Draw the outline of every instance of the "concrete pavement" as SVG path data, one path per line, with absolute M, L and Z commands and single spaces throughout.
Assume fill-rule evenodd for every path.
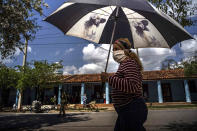
M 77 112 L 73 113 L 69 113 L 68 112 L 67 117 L 57 117 L 57 114 L 42 114 L 14 113 L 0 113 L 0 130 L 37 130 L 46 131 L 44 130 L 51 131 L 59 130 L 70 131 L 113 131 L 113 129 L 117 116 L 116 112 L 111 111 L 113 112 L 87 112 L 81 113 Z M 149 110 L 148 120 L 146 121 L 145 126 L 148 131 L 161 131 L 159 130 L 166 131 L 170 130 L 183 131 L 196 131 L 197 129 L 197 110 L 195 109 L 169 109 L 167 110 Z

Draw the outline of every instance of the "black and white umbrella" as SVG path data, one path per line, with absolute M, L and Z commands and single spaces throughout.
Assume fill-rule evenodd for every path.
M 155 47 L 170 48 L 177 43 L 187 39 L 191 39 L 192 37 L 182 26 L 170 17 L 156 8 L 145 0 L 68 0 L 49 16 L 44 20 L 54 25 L 67 35 L 79 37 L 96 43 L 105 44 L 109 44 L 113 43 L 116 39 L 121 38 L 128 38 L 133 44 L 133 48 L 146 48 Z

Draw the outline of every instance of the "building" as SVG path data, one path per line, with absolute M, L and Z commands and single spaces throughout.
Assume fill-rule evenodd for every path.
M 197 101 L 197 76 L 192 76 L 188 77 L 184 76 L 184 74 L 183 69 L 179 69 L 175 70 L 171 70 L 153 71 L 144 71 L 143 74 L 143 95 L 147 102 L 157 102 L 161 103 L 166 102 L 188 102 Z M 89 102 L 95 99 L 97 103 L 107 103 L 105 104 L 111 103 L 110 94 L 110 88 L 112 87 L 109 87 L 108 83 L 101 83 L 101 81 L 100 74 L 83 74 L 81 75 L 70 75 L 64 76 L 64 79 L 62 79 L 62 84 L 59 88 L 63 87 L 66 91 L 71 93 L 74 96 L 73 92 L 77 93 L 82 96 L 85 93 Z M 83 103 L 81 100 L 81 104 Z
M 147 102 L 156 102 L 160 103 L 169 102 L 192 102 L 197 101 L 197 75 L 188 77 L 184 76 L 183 69 L 178 69 L 174 70 L 150 71 L 143 71 L 143 96 Z M 87 97 L 87 102 L 96 101 L 96 103 L 104 103 L 108 104 L 112 102 L 110 97 L 110 93 L 111 87 L 109 87 L 108 82 L 102 84 L 100 74 L 79 74 L 77 75 L 64 75 L 61 80 L 61 84 L 58 85 L 53 88 L 46 88 L 42 95 L 43 99 L 43 104 L 50 104 L 50 98 L 56 96 L 58 105 L 61 101 L 60 97 L 61 91 L 66 92 L 69 96 L 69 104 L 83 104 L 83 97 L 85 93 Z M 35 98 L 36 90 L 28 88 L 24 91 L 23 98 L 23 105 L 27 105 L 32 103 Z M 14 104 L 16 97 L 16 89 L 10 89 L 9 93 L 6 100 L 12 105 Z M 0 102 L 5 99 L 2 99 L 2 92 L 0 89 Z M 112 73 L 108 75 L 114 75 Z

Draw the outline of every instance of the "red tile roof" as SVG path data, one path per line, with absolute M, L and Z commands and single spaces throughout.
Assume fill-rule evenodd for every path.
M 177 69 L 175 70 L 169 70 L 153 71 L 145 71 L 141 74 L 143 74 L 143 80 L 156 80 L 173 79 L 181 79 L 186 78 L 188 77 L 184 76 L 184 70 L 182 69 Z M 61 82 L 66 83 L 74 83 L 91 82 L 101 82 L 101 79 L 100 74 L 79 74 L 75 75 L 64 75 L 61 81 Z M 197 75 L 193 76 L 189 77 L 191 78 L 197 78 Z M 109 73 L 109 75 L 113 75 L 115 73 Z

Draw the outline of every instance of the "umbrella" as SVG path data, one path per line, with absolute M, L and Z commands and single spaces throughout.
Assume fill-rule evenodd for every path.
M 105 73 L 107 69 L 108 61 L 112 43 L 119 38 L 127 38 L 133 43 L 132 48 L 136 49 L 141 48 L 148 48 L 155 47 L 170 48 L 177 43 L 188 39 L 192 39 L 192 37 L 180 24 L 164 13 L 157 9 L 151 4 L 145 0 L 69 0 L 63 4 L 55 11 L 49 16 L 44 20 L 59 28 L 65 35 L 76 36 L 96 43 L 105 44 L 110 44 L 110 47 L 107 60 L 105 71 Z

